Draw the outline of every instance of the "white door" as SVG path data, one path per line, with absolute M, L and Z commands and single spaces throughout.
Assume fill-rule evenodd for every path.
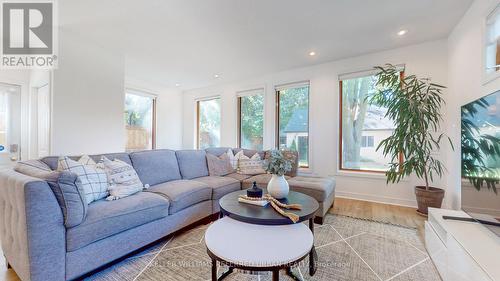
M 38 88 L 37 91 L 37 104 L 38 126 L 37 130 L 38 136 L 37 135 L 38 151 L 38 157 L 40 158 L 49 155 L 50 150 L 50 95 L 49 86 L 47 83 L 46 85 Z
M 20 160 L 21 126 L 21 86 L 3 83 L 0 83 L 0 169 L 13 166 L 15 162 Z

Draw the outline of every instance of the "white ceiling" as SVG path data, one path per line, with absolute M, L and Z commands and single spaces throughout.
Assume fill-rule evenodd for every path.
M 59 1 L 60 24 L 67 29 L 86 33 L 88 37 L 125 55 L 126 61 L 126 75 L 135 79 L 152 82 L 168 87 L 173 87 L 179 82 L 182 89 L 202 87 L 217 83 L 233 81 L 292 68 L 305 66 L 446 37 L 471 4 L 471 0 L 227 0 L 75 0 Z M 408 29 L 408 34 L 401 38 L 395 34 L 401 29 Z M 307 55 L 312 49 L 318 54 L 314 58 Z M 221 78 L 215 79 L 213 74 L 220 74 Z

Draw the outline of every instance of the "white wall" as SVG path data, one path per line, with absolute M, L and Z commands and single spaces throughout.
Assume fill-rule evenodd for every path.
M 449 81 L 449 86 L 446 111 L 446 118 L 447 122 L 446 126 L 447 132 L 455 142 L 456 152 L 447 151 L 447 166 L 450 171 L 449 175 L 445 178 L 447 188 L 447 200 L 453 208 L 460 208 L 461 197 L 460 186 L 460 123 L 460 107 L 463 105 L 500 89 L 500 79 L 496 79 L 487 83 L 483 76 L 483 36 L 486 17 L 494 8 L 499 3 L 498 0 L 483 0 L 481 1 L 474 1 L 470 8 L 450 35 L 448 39 L 449 65 L 448 63 Z
M 124 108 L 124 59 L 120 54 L 95 45 L 81 37 L 81 34 L 60 29 L 59 38 L 59 64 L 53 75 L 52 128 L 51 153 L 55 155 L 112 152 L 124 151 L 125 141 L 125 132 L 123 116 Z
M 406 63 L 406 73 L 429 77 L 436 83 L 447 85 L 447 40 L 441 40 L 337 61 L 313 66 L 286 71 L 235 83 L 185 91 L 183 98 L 183 148 L 193 148 L 195 143 L 195 99 L 217 95 L 221 96 L 222 109 L 221 146 L 237 146 L 237 127 L 236 92 L 260 87 L 264 87 L 266 96 L 264 134 L 264 149 L 273 148 L 274 142 L 274 124 L 275 98 L 274 89 L 275 85 L 310 80 L 310 155 L 311 171 L 313 175 L 334 176 L 337 181 L 337 195 L 369 200 L 412 206 L 416 205 L 413 187 L 422 181 L 411 179 L 395 185 L 386 186 L 384 176 L 369 174 L 338 172 L 338 142 L 339 98 L 338 75 L 351 72 L 370 69 L 374 66 L 388 63 L 397 64 Z

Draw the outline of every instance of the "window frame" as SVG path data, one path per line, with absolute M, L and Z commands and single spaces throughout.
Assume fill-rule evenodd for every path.
M 260 87 L 262 88 L 256 88 L 254 89 L 241 91 L 237 92 L 237 146 L 238 148 L 242 148 L 241 143 L 241 133 L 242 123 L 241 125 L 242 120 L 241 116 L 242 108 L 242 98 L 250 96 L 254 96 L 261 95 L 264 100 L 263 105 L 263 130 L 262 135 L 263 141 L 264 143 L 265 121 L 265 103 L 266 105 L 265 98 L 265 87 Z
M 343 80 L 363 77 L 370 76 L 371 71 L 361 71 L 359 76 L 356 76 L 351 78 L 339 79 L 339 128 L 338 151 L 339 154 L 338 159 L 339 159 L 338 166 L 338 171 L 343 172 L 365 173 L 382 174 L 386 174 L 387 171 L 382 171 L 366 169 L 361 169 L 343 168 L 343 156 L 342 158 L 343 152 L 343 126 L 342 128 L 343 120 L 343 89 L 342 84 Z M 405 76 L 404 70 L 404 66 L 397 65 L 402 68 L 399 73 L 400 80 L 403 80 Z M 403 155 L 401 152 L 399 155 L 399 163 L 403 163 Z M 347 74 L 349 75 L 356 74 L 356 72 L 352 73 Z
M 487 57 L 487 51 L 488 39 L 487 41 L 488 33 L 488 22 L 496 13 L 500 12 L 500 4 L 494 3 L 483 15 L 484 21 L 482 27 L 482 80 L 482 84 L 485 85 L 499 78 L 500 76 L 500 71 L 488 72 Z
M 311 84 L 309 80 L 302 81 L 289 83 L 288 83 L 275 86 L 275 148 L 279 150 L 280 138 L 280 121 L 279 123 L 280 115 L 280 91 L 291 88 L 297 88 L 307 85 L 308 89 L 308 98 L 307 96 L 308 104 L 307 110 L 308 114 L 307 132 L 308 140 L 308 150 L 307 148 L 308 154 L 308 166 L 298 166 L 298 169 L 303 170 L 307 170 L 311 169 L 311 156 L 310 119 L 310 102 Z
M 140 90 L 132 88 L 125 88 L 125 98 L 127 94 L 145 97 L 153 99 L 152 100 L 152 120 L 151 145 L 151 149 L 145 149 L 148 150 L 156 150 L 157 140 L 157 100 L 158 96 L 152 93 L 142 90 Z M 125 150 L 128 151 L 126 147 L 125 146 Z
M 221 104 L 222 100 L 220 96 L 210 96 L 212 97 L 208 97 L 197 99 L 195 100 L 196 104 L 196 149 L 200 149 L 200 103 L 202 102 L 214 100 L 219 99 Z M 220 126 L 222 127 L 222 103 L 221 105 L 220 111 L 220 115 L 219 117 L 221 122 Z M 220 135 L 222 132 L 222 128 L 220 128 Z

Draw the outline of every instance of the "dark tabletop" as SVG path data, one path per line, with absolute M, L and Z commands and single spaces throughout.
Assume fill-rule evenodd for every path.
M 269 204 L 264 207 L 238 202 L 238 197 L 241 195 L 246 195 L 246 190 L 241 190 L 230 193 L 222 197 L 219 201 L 221 211 L 224 215 L 243 222 L 255 224 L 268 225 L 278 225 L 293 224 L 293 222 L 288 218 L 281 215 Z M 316 212 L 319 208 L 319 204 L 314 198 L 302 193 L 290 191 L 287 198 L 279 200 L 281 202 L 287 204 L 298 204 L 302 205 L 302 210 L 290 210 L 282 208 L 285 212 L 294 213 L 300 217 L 299 222 L 301 222 L 313 218 Z

